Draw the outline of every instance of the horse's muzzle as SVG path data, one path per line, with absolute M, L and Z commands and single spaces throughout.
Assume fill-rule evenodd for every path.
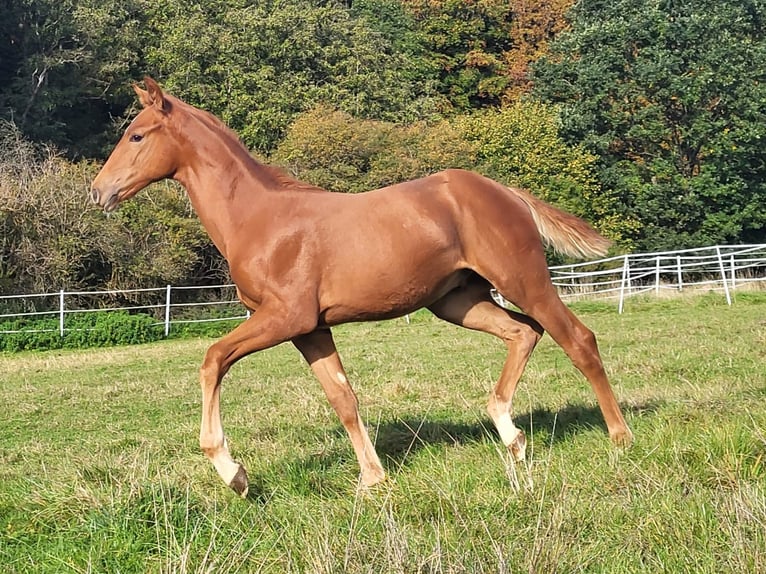
M 119 203 L 119 198 L 118 193 L 114 192 L 110 194 L 106 194 L 104 193 L 96 187 L 91 187 L 90 196 L 93 202 L 102 207 L 105 212 L 110 212 L 114 210 Z

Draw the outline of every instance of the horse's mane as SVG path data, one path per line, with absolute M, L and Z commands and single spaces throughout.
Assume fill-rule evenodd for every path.
M 258 171 L 260 175 L 265 177 L 272 186 L 278 190 L 295 190 L 315 192 L 326 192 L 326 190 L 295 178 L 290 175 L 283 169 L 279 167 L 265 164 L 256 159 L 249 151 L 238 135 L 214 114 L 187 104 L 177 98 L 173 98 L 173 104 L 181 104 L 185 111 L 200 120 L 207 128 L 221 136 L 224 141 L 228 143 L 234 152 L 249 165 Z
M 256 161 L 262 170 L 267 171 L 270 175 L 279 185 L 282 189 L 290 189 L 303 191 L 320 192 L 326 193 L 327 190 L 303 181 L 297 179 L 290 175 L 282 168 L 275 166 L 260 163 Z

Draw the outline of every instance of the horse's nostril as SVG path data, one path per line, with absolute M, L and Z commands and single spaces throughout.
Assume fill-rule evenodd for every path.
M 98 189 L 96 188 L 91 188 L 90 195 L 91 198 L 94 203 L 98 203 L 99 202 L 100 194 Z

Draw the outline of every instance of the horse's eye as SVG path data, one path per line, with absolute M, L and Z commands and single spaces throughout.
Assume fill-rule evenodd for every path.
M 130 136 L 129 141 L 132 142 L 140 142 L 143 138 L 143 136 L 138 134 L 134 134 Z

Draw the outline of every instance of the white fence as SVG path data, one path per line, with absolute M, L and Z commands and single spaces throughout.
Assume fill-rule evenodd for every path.
M 658 295 L 696 289 L 720 291 L 731 305 L 733 290 L 752 284 L 766 289 L 766 244 L 759 245 L 721 246 L 646 254 L 630 254 L 591 262 L 551 267 L 551 276 L 564 300 L 590 299 L 617 300 L 617 311 L 622 314 L 626 298 L 641 294 Z M 71 314 L 112 311 L 143 311 L 158 316 L 157 325 L 163 326 L 165 335 L 169 335 L 172 325 L 245 319 L 249 313 L 238 303 L 233 285 L 175 287 L 169 286 L 159 288 L 118 291 L 60 291 L 54 293 L 0 296 L 0 322 L 16 319 L 57 318 L 58 328 L 39 329 L 43 331 L 57 331 L 63 336 L 68 329 L 65 318 Z M 115 299 L 138 300 L 144 297 L 156 302 L 114 305 Z M 187 291 L 194 290 L 199 298 L 190 302 Z M 214 301 L 205 292 L 217 294 Z M 20 331 L 0 330 L 0 334 Z
M 172 325 L 238 320 L 246 319 L 250 313 L 238 302 L 234 285 L 192 286 L 173 287 L 169 285 L 160 288 L 96 291 L 61 291 L 53 293 L 0 296 L 0 310 L 7 308 L 25 308 L 34 310 L 9 312 L 5 311 L 0 312 L 0 322 L 16 319 L 57 318 L 58 328 L 37 329 L 38 332 L 58 330 L 61 336 L 71 329 L 66 326 L 66 317 L 73 314 L 116 311 L 145 312 L 161 318 L 155 325 L 164 327 L 164 333 L 167 337 Z M 161 302 L 147 303 L 113 304 L 116 298 L 131 300 L 149 299 Z M 192 290 L 197 293 L 198 301 L 187 301 L 183 294 Z M 23 328 L 19 330 L 0 330 L 0 334 L 33 331 Z M 217 294 L 215 299 L 205 295 L 206 292 Z M 200 314 L 206 316 L 202 318 L 192 316 Z M 174 302 L 174 298 L 183 300 Z
M 625 298 L 641 294 L 651 294 L 658 295 L 692 289 L 721 291 L 728 304 L 732 304 L 732 291 L 747 285 L 766 287 L 766 243 L 757 245 L 720 246 L 645 254 L 624 255 L 593 262 L 551 267 L 553 281 L 564 299 L 598 298 L 603 299 L 616 299 L 619 313 L 623 313 Z

